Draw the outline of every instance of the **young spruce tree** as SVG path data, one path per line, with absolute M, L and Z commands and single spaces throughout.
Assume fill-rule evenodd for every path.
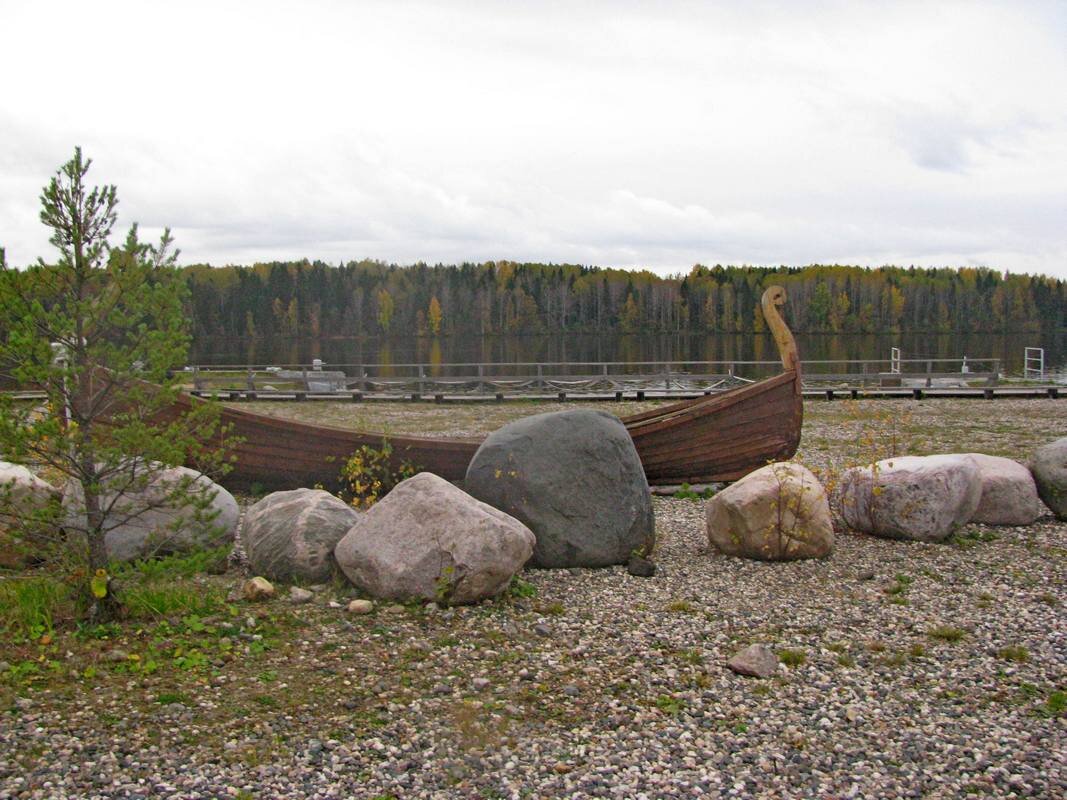
M 84 590 L 90 617 L 104 620 L 120 611 L 120 599 L 109 577 L 105 533 L 114 526 L 163 507 L 177 511 L 176 519 L 210 526 L 210 500 L 200 479 L 159 480 L 165 468 L 192 463 L 203 473 L 217 474 L 225 469 L 225 432 L 219 429 L 219 409 L 212 403 L 195 403 L 178 415 L 174 409 L 180 391 L 171 371 L 185 362 L 189 340 L 183 306 L 186 288 L 175 268 L 176 256 L 168 229 L 157 246 L 140 242 L 135 224 L 119 248 L 108 242 L 116 220 L 115 186 L 89 188 L 84 181 L 91 163 L 77 148 L 73 158 L 61 167 L 42 193 L 40 220 L 53 231 L 50 241 L 58 250 L 58 261 L 21 270 L 6 267 L 0 250 L 0 376 L 20 387 L 43 389 L 48 401 L 45 409 L 0 395 L 0 458 L 37 467 L 54 480 L 66 483 L 64 509 L 55 508 L 51 529 L 37 511 L 21 520 L 25 542 L 44 549 L 42 530 L 60 531 L 65 553 L 74 553 L 76 579 Z

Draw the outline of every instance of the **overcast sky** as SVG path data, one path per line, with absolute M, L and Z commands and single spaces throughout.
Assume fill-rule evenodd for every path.
M 302 258 L 445 262 L 497 259 L 568 262 L 684 272 L 694 263 L 973 265 L 1067 276 L 1067 2 L 779 2 L 293 2 L 0 2 L 0 242 L 13 264 L 52 255 L 37 212 L 40 189 L 78 143 L 94 161 L 92 179 L 118 185 L 122 226 L 137 219 L 148 232 L 170 225 L 186 262 L 219 264 Z

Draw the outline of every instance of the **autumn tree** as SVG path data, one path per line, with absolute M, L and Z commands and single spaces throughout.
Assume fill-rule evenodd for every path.
M 434 336 L 439 335 L 443 317 L 441 306 L 435 294 L 430 301 L 427 314 L 430 329 Z

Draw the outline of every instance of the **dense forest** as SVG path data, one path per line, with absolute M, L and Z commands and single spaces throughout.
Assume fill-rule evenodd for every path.
M 374 261 L 351 262 L 338 266 L 306 261 L 237 267 L 186 266 L 195 335 L 284 336 L 424 335 L 569 332 L 618 333 L 695 331 L 760 332 L 765 328 L 758 301 L 765 285 L 784 284 L 789 296 L 786 317 L 798 332 L 1013 332 L 1059 329 L 1067 325 L 1067 282 L 1050 278 L 1000 273 L 985 268 L 931 269 L 886 267 L 875 269 L 834 265 L 793 268 L 695 266 L 684 276 L 659 277 L 652 272 L 502 261 L 454 266 L 417 264 L 403 267 Z

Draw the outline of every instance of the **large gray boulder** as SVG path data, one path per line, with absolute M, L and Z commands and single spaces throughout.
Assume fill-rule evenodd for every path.
M 772 561 L 825 557 L 833 549 L 834 533 L 827 494 L 817 478 L 804 466 L 791 462 L 779 462 L 754 471 L 715 495 L 706 504 L 707 533 L 710 545 L 729 555 Z
M 839 496 L 842 515 L 847 525 L 853 529 L 888 538 L 931 542 L 942 541 L 958 528 L 971 520 L 981 500 L 982 484 L 979 469 L 971 458 L 961 455 L 938 455 L 922 457 L 910 456 L 887 459 L 870 466 L 850 468 L 842 476 Z
M 107 511 L 104 522 L 106 552 L 111 561 L 124 561 L 174 553 L 185 553 L 218 547 L 233 541 L 239 517 L 239 506 L 232 495 L 205 475 L 187 467 L 173 467 L 160 470 L 150 478 L 146 475 L 142 480 L 131 479 L 129 471 L 105 484 L 101 505 Z M 87 517 L 80 483 L 71 480 L 64 489 L 63 502 L 65 514 L 64 526 L 71 535 L 84 536 L 87 529 Z
M 1058 519 L 1067 520 L 1067 437 L 1063 437 L 1043 446 L 1034 453 L 1030 466 L 1041 500 L 1051 509 Z
M 476 453 L 466 472 L 465 487 L 473 496 L 525 523 L 537 536 L 531 565 L 546 568 L 597 567 L 626 563 L 635 550 L 648 554 L 654 545 L 654 520 L 650 492 L 636 448 L 624 425 L 613 415 L 593 410 L 570 410 L 532 416 L 509 424 L 490 434 Z
M 383 499 L 362 514 L 334 550 L 335 559 L 351 583 L 376 598 L 397 600 L 422 599 L 451 604 L 471 603 L 500 594 L 529 558 L 534 548 L 534 534 L 519 521 L 474 498 L 432 473 L 421 473 L 400 483 Z
M 267 495 L 247 511 L 242 531 L 242 540 L 252 572 L 274 581 L 320 583 L 329 580 L 332 572 L 334 548 L 360 517 L 360 512 L 326 491 L 302 488 Z
M 1044 511 L 1033 476 L 1027 467 L 1011 459 L 977 453 L 970 453 L 966 455 L 978 466 L 982 487 L 981 499 L 972 521 L 989 525 L 1017 526 L 1032 524 Z

